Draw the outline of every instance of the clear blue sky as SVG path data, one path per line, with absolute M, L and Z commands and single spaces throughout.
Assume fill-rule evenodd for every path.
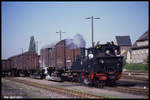
M 74 35 L 78 33 L 82 35 L 86 42 L 86 47 L 91 46 L 91 21 L 84 18 L 92 16 L 102 18 L 98 20 L 94 20 L 94 42 L 100 41 L 101 43 L 105 43 L 109 41 L 113 41 L 116 35 L 119 36 L 129 35 L 133 44 L 144 32 L 148 30 L 149 21 L 148 17 L 149 13 L 148 5 L 149 6 L 148 2 L 2 2 L 2 54 L 2 58 L 5 59 L 14 55 L 21 53 L 21 48 L 27 51 L 29 47 L 30 36 L 33 35 L 36 41 L 38 41 L 38 53 L 40 50 L 40 48 L 55 41 L 59 41 L 59 35 L 55 32 L 61 30 L 67 32 L 62 35 L 62 39 L 68 38 L 73 38 Z

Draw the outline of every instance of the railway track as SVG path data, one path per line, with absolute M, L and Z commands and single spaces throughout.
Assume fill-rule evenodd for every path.
M 105 87 L 108 89 L 117 90 L 118 91 L 131 93 L 136 94 L 144 95 L 148 95 L 149 91 L 148 89 L 134 88 L 125 87 L 121 86 L 116 86 L 118 87 Z
M 132 88 L 123 86 L 114 86 L 116 87 L 105 86 L 104 88 L 118 91 L 123 92 L 125 92 L 134 94 L 138 94 L 142 95 L 140 94 L 144 95 L 148 95 L 149 91 L 149 89 L 136 88 Z M 73 82 L 65 82 L 68 83 L 78 84 L 79 83 Z
M 148 81 L 150 79 L 143 77 L 138 77 L 134 76 L 122 75 L 121 78 L 124 79 L 128 79 L 139 80 L 144 81 Z
M 144 76 L 148 76 L 149 72 L 148 74 L 148 71 L 124 71 L 123 70 L 122 75 L 127 75 L 131 74 L 129 75 L 140 76 L 138 75 Z
M 148 71 L 140 71 L 128 70 L 129 71 L 124 71 L 124 72 L 137 73 L 148 73 Z
M 6 78 L 6 79 L 17 82 L 22 83 L 26 85 L 28 85 L 40 88 L 45 89 L 47 90 L 56 92 L 66 94 L 72 96 L 76 98 L 93 98 L 106 99 L 106 97 L 102 96 L 95 95 L 83 92 L 74 90 L 66 89 L 60 87 L 50 86 L 42 84 L 35 82 L 33 82 L 21 79 L 10 78 Z
M 95 95 L 87 93 L 81 92 L 81 91 L 66 89 L 60 87 L 50 86 L 42 84 L 35 82 L 33 82 L 21 79 L 9 78 L 6 79 L 18 82 L 23 83 L 24 83 L 24 84 L 36 87 L 48 90 L 61 93 L 65 94 L 70 95 L 77 98 L 96 98 L 105 99 L 106 97 Z M 109 90 L 118 91 L 122 92 L 135 94 L 137 95 L 141 94 L 139 95 L 148 95 L 149 91 L 149 89 L 135 88 L 131 88 L 123 86 L 119 86 L 111 87 L 105 86 L 104 88 Z M 75 82 L 65 82 L 67 83 L 74 84 L 78 84 Z

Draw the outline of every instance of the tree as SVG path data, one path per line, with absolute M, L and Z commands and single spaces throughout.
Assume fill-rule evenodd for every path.
M 127 59 L 123 58 L 123 68 L 126 64 L 126 60 Z
M 148 65 L 149 63 L 149 54 L 147 57 L 147 61 L 146 61 Z

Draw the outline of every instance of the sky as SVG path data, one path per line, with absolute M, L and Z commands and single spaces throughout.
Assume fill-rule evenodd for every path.
M 56 42 L 60 41 L 60 36 L 57 32 L 61 30 L 66 33 L 62 33 L 62 39 L 73 38 L 77 34 L 81 34 L 86 42 L 86 47 L 90 47 L 92 39 L 91 38 L 91 19 L 84 19 L 92 16 L 95 18 L 99 17 L 101 19 L 94 19 L 93 23 L 94 35 L 94 42 L 100 41 L 103 45 L 104 43 L 114 41 L 115 36 L 124 36 L 129 35 L 131 40 L 132 44 L 145 32 L 148 30 L 149 23 L 149 11 L 148 6 L 149 6 L 148 2 L 144 1 L 132 2 L 97 2 L 72 2 L 32 2 L 8 2 L 4 1 L 1 3 L 2 7 L 1 14 L 2 26 L 1 24 L 2 29 L 1 33 L 2 43 L 2 49 L 1 51 L 2 55 L 2 59 L 6 59 L 12 56 L 22 53 L 22 47 L 24 52 L 28 51 L 30 39 L 33 35 L 35 40 L 38 45 L 38 54 L 40 54 L 40 49 L 44 46 Z

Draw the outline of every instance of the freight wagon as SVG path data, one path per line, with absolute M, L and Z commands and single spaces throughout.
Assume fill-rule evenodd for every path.
M 7 76 L 11 73 L 9 73 L 11 68 L 10 63 L 10 59 L 3 59 L 2 62 L 2 76 Z
M 4 60 L 3 63 L 2 68 L 6 68 L 5 69 L 1 71 L 6 72 L 5 70 L 7 70 L 7 73 L 10 72 L 12 76 L 23 76 L 21 75 L 26 76 L 28 76 L 33 73 L 38 71 L 36 70 L 39 70 L 39 57 L 37 53 L 33 51 L 29 51 L 31 52 L 25 52 L 21 54 L 13 56 L 9 58 L 7 59 L 9 60 Z
M 57 72 L 61 77 L 62 73 L 65 73 L 71 69 L 72 63 L 75 61 L 79 60 L 85 56 L 84 47 L 82 48 L 78 48 L 76 47 L 72 48 L 73 43 L 68 45 L 67 43 L 66 45 L 66 40 L 62 40 L 57 43 L 46 48 L 42 48 L 40 51 L 40 62 L 41 67 L 48 67 L 48 71 L 50 75 L 55 72 Z

